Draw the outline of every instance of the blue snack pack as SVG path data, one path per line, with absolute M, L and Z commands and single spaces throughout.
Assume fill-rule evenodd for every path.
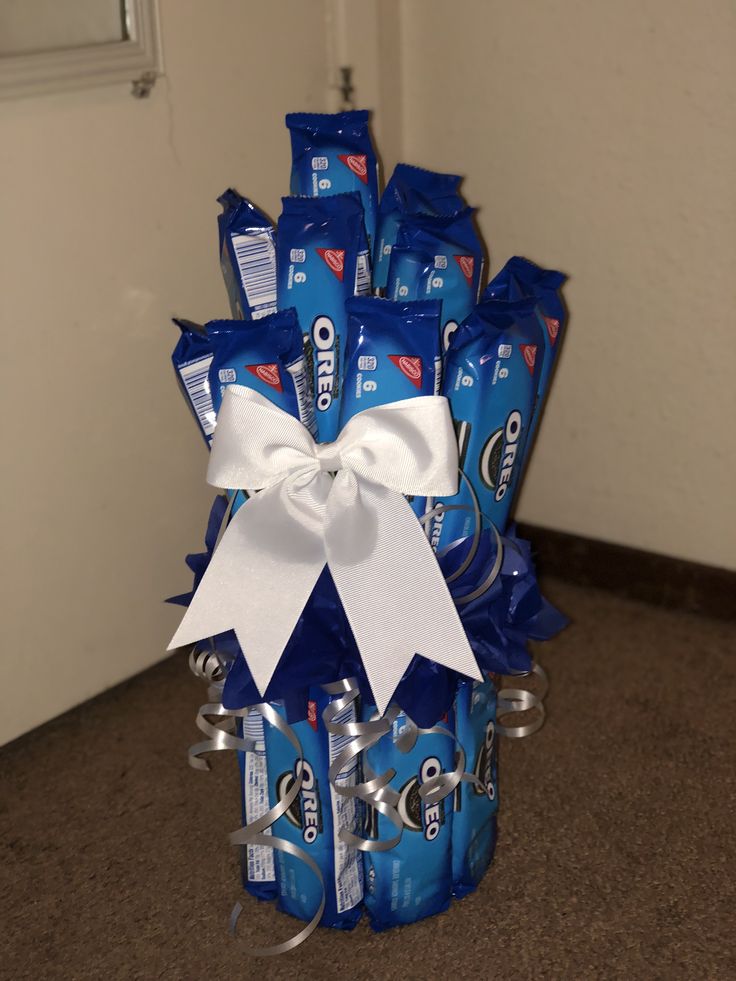
M 369 130 L 369 112 L 364 110 L 353 110 L 332 114 L 307 113 L 303 112 L 286 114 L 285 122 L 291 136 L 292 162 L 290 189 L 292 194 L 319 197 L 354 191 L 359 192 L 365 213 L 365 226 L 370 244 L 374 241 L 378 200 L 378 165 Z
M 543 269 L 525 258 L 516 256 L 510 259 L 499 273 L 491 281 L 483 292 L 483 299 L 501 299 L 513 301 L 522 298 L 533 297 L 536 301 L 536 313 L 543 329 L 544 349 L 537 398 L 526 447 L 524 466 L 528 461 L 548 392 L 566 324 L 567 315 L 560 291 L 566 279 L 564 274 L 556 271 Z
M 410 752 L 402 753 L 395 744 L 408 724 L 407 716 L 400 712 L 391 730 L 365 752 L 366 767 L 378 775 L 390 768 L 396 771 L 390 785 L 400 794 L 397 810 L 405 826 L 401 839 L 391 850 L 363 853 L 365 876 L 365 903 L 373 929 L 378 931 L 443 912 L 450 905 L 452 884 L 452 794 L 437 803 L 425 803 L 418 793 L 420 785 L 441 773 L 454 771 L 454 738 L 434 733 L 420 734 Z M 397 832 L 392 822 L 371 808 L 367 816 L 366 837 L 390 839 Z M 363 719 L 368 722 L 376 712 L 371 706 L 364 706 Z M 443 720 L 436 725 L 452 733 L 451 723 Z
M 213 356 L 211 344 L 202 326 L 187 320 L 173 318 L 173 323 L 180 329 L 181 334 L 172 354 L 172 360 L 182 392 L 198 424 L 206 443 L 210 447 L 216 419 L 210 387 L 209 372 Z
M 241 797 L 243 826 L 252 823 L 269 810 L 269 797 L 268 774 L 263 718 L 257 711 L 251 710 L 239 726 L 239 734 L 254 741 L 254 749 L 247 751 L 237 751 L 241 778 Z M 243 885 L 252 894 L 262 899 L 274 899 L 277 894 L 274 865 L 274 850 L 265 846 L 248 844 L 241 849 L 241 868 Z M 264 833 L 272 834 L 269 827 Z
M 205 327 L 213 350 L 213 358 L 210 370 L 210 384 L 215 411 L 219 410 L 225 388 L 230 384 L 236 383 L 253 389 L 302 422 L 314 434 L 315 426 L 301 332 L 295 309 L 286 309 L 255 321 L 221 320 L 210 321 Z
M 303 781 L 301 791 L 290 807 L 272 826 L 274 835 L 296 844 L 314 859 L 323 874 L 326 904 L 320 924 L 350 930 L 360 918 L 363 895 L 363 871 L 360 853 L 340 840 L 339 833 L 342 828 L 358 834 L 360 823 L 357 799 L 337 794 L 329 784 L 328 767 L 344 747 L 346 738 L 328 733 L 322 719 L 322 714 L 332 699 L 319 688 L 310 688 L 307 718 L 293 724 L 293 729 L 300 742 L 303 753 Z M 322 894 L 319 883 L 312 871 L 298 858 L 279 851 L 275 859 L 279 904 L 281 910 L 303 920 L 309 920 L 316 914 Z M 266 726 L 265 738 L 268 764 L 269 793 L 272 806 L 282 800 L 298 776 L 299 757 L 291 743 L 274 727 Z M 336 782 L 354 786 L 358 777 L 357 762 L 337 776 Z M 333 720 L 338 724 L 356 722 L 355 707 L 352 703 Z M 274 703 L 275 710 L 286 719 L 286 712 L 282 704 Z
M 182 391 L 197 421 L 208 447 L 211 447 L 216 421 L 216 413 L 213 401 L 210 374 L 213 357 L 212 345 L 204 327 L 190 321 L 173 318 L 173 322 L 181 329 L 181 335 L 172 355 L 172 359 Z M 236 491 L 233 512 L 237 510 L 247 498 L 243 491 Z M 228 496 L 232 496 L 233 491 L 228 491 Z
M 391 250 L 396 241 L 399 223 L 402 217 L 415 214 L 444 215 L 453 214 L 463 208 L 464 202 L 457 190 L 462 178 L 458 175 L 438 173 L 403 163 L 398 163 L 383 193 L 379 204 L 376 236 L 373 254 L 373 287 L 383 289 L 387 286 Z
M 255 320 L 275 312 L 277 308 L 275 232 L 272 223 L 255 205 L 232 189 L 228 189 L 217 199 L 224 211 L 218 216 L 220 263 L 230 303 L 232 316 L 237 319 Z
M 443 548 L 472 533 L 475 526 L 474 505 L 503 533 L 508 522 L 538 388 L 543 337 L 534 309 L 534 299 L 511 303 L 493 300 L 480 304 L 453 335 L 445 360 L 443 394 L 449 399 L 458 439 L 460 469 L 467 479 L 461 480 L 458 494 L 441 503 L 464 506 L 470 510 L 449 511 L 434 518 L 431 541 L 435 548 Z
M 370 289 L 368 246 L 365 236 L 362 205 L 358 193 L 347 193 L 321 199 L 305 197 L 288 197 L 283 199 L 283 210 L 278 222 L 278 295 L 280 307 L 295 307 L 305 336 L 305 348 L 312 373 L 318 434 L 321 441 L 334 441 L 338 432 L 346 327 L 345 302 L 347 298 Z
M 375 297 L 356 297 L 347 301 L 348 326 L 340 423 L 340 429 L 355 414 L 365 409 L 412 397 L 438 394 L 441 382 L 440 326 L 441 304 L 436 300 L 401 303 Z M 426 510 L 426 498 L 408 498 L 415 513 L 420 519 Z
M 355 414 L 365 409 L 412 397 L 439 394 L 441 377 L 440 332 L 441 303 L 437 301 L 409 302 L 395 302 L 375 297 L 356 297 L 347 301 L 348 330 L 344 374 L 344 388 L 341 407 L 340 428 Z
M 407 215 L 400 220 L 396 242 L 391 252 L 386 295 L 395 300 L 441 299 L 442 303 L 442 328 L 443 350 L 447 349 L 450 338 L 459 325 L 470 313 L 477 301 L 483 261 L 483 247 L 473 224 L 473 209 L 466 208 L 451 216 L 423 215 Z
M 455 726 L 456 738 L 465 753 L 465 768 L 474 774 L 482 786 L 465 781 L 461 782 L 455 791 L 452 830 L 452 856 L 453 894 L 459 899 L 475 889 L 491 863 L 496 843 L 496 816 L 498 808 L 498 791 L 496 733 L 496 687 L 490 678 L 482 683 L 462 679 L 459 684 L 455 705 Z

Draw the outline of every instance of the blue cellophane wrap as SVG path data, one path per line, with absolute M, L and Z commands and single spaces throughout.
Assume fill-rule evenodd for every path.
M 526 673 L 533 667 L 526 641 L 550 639 L 568 623 L 566 618 L 540 594 L 529 543 L 518 537 L 512 525 L 503 537 L 503 556 L 500 572 L 489 588 L 471 602 L 461 602 L 487 580 L 496 558 L 496 539 L 490 527 L 479 534 L 455 543 L 438 560 L 456 605 L 478 664 L 484 671 L 505 675 Z M 326 684 L 351 676 L 356 678 L 362 694 L 372 702 L 372 696 L 355 641 L 328 568 L 324 569 L 283 653 L 264 697 L 258 692 L 232 630 L 214 638 L 214 646 L 231 664 L 222 695 L 222 705 L 231 711 L 264 701 L 284 700 L 290 725 L 306 717 L 308 685 Z M 459 675 L 417 654 L 400 682 L 393 698 L 419 727 L 431 727 L 452 705 Z M 206 569 L 226 510 L 226 500 L 220 494 L 213 505 L 207 527 L 205 552 L 187 556 L 186 563 L 195 575 L 192 593 L 174 597 L 168 601 L 187 606 Z M 451 579 L 475 546 L 475 551 L 463 574 Z

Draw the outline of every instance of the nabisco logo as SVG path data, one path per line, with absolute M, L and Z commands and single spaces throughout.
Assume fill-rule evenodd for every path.
M 521 344 L 520 349 L 525 362 L 529 370 L 530 374 L 533 374 L 535 366 L 537 349 L 537 345 Z
M 347 166 L 364 184 L 368 184 L 367 156 L 364 154 L 342 154 L 338 156 L 341 162 Z
M 419 389 L 422 383 L 422 366 L 421 357 L 400 355 L 389 355 L 389 358 L 398 369 Z
M 268 364 L 246 365 L 247 370 L 253 374 L 262 381 L 280 392 L 283 391 L 278 365 L 275 363 L 266 363 Z
M 558 336 L 560 327 L 558 319 L 556 319 L 543 316 L 543 320 L 545 324 L 550 340 L 551 344 L 554 345 Z
M 345 257 L 345 249 L 316 248 L 318 253 L 330 269 L 342 283 L 343 280 L 344 267 Z
M 469 286 L 472 286 L 472 282 L 474 270 L 474 257 L 465 255 L 455 255 L 454 258 L 458 264 Z
M 313 700 L 309 700 L 308 703 L 307 719 L 312 729 L 316 732 L 318 727 L 317 716 L 317 703 Z

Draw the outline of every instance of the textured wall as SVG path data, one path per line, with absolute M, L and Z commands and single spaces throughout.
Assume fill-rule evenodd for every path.
M 226 315 L 228 310 L 217 259 L 215 198 L 231 181 L 275 215 L 280 194 L 287 193 L 290 151 L 282 114 L 290 108 L 326 108 L 325 28 L 322 3 L 163 0 L 162 21 L 166 74 L 147 101 L 134 101 L 125 85 L 0 104 L 0 210 L 3 225 L 0 288 L 3 329 L 2 413 L 6 474 L 2 487 L 3 590 L 2 597 L 3 646 L 0 650 L 0 743 L 162 658 L 180 613 L 160 601 L 191 584 L 182 556 L 199 545 L 211 493 L 204 483 L 206 451 L 175 384 L 169 358 L 176 334 L 168 321 L 173 312 L 196 320 Z
M 412 162 L 467 173 L 467 199 L 479 205 L 494 273 L 510 254 L 523 254 L 572 274 L 567 295 L 572 313 L 568 338 L 517 515 L 528 522 L 736 569 L 736 536 L 732 514 L 736 483 L 734 464 L 736 257 L 736 8 L 730 0 L 619 0 L 552 0 L 548 2 L 485 0 L 403 0 L 404 157 Z

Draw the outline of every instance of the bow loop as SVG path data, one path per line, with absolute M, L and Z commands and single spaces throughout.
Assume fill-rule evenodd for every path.
M 401 677 L 417 653 L 466 675 L 482 677 L 430 545 L 403 494 L 426 496 L 454 494 L 457 489 L 457 450 L 447 400 L 432 395 L 365 410 L 349 421 L 333 444 L 316 444 L 305 426 L 252 390 L 235 385 L 227 387 L 218 417 L 207 480 L 219 487 L 260 489 L 231 520 L 169 649 L 233 629 L 258 689 L 263 694 L 324 565 L 328 564 L 359 649 L 379 712 L 384 712 Z
M 446 397 L 424 396 L 391 403 L 361 412 L 348 421 L 337 439 L 343 465 L 368 480 L 406 495 L 429 496 L 454 495 L 458 488 L 458 468 L 457 443 Z
M 236 489 L 260 489 L 274 485 L 288 473 L 311 467 L 317 469 L 315 442 L 309 432 L 299 420 L 289 415 L 252 389 L 238 385 L 229 385 L 225 392 L 218 415 L 207 474 L 207 482 L 216 487 Z

